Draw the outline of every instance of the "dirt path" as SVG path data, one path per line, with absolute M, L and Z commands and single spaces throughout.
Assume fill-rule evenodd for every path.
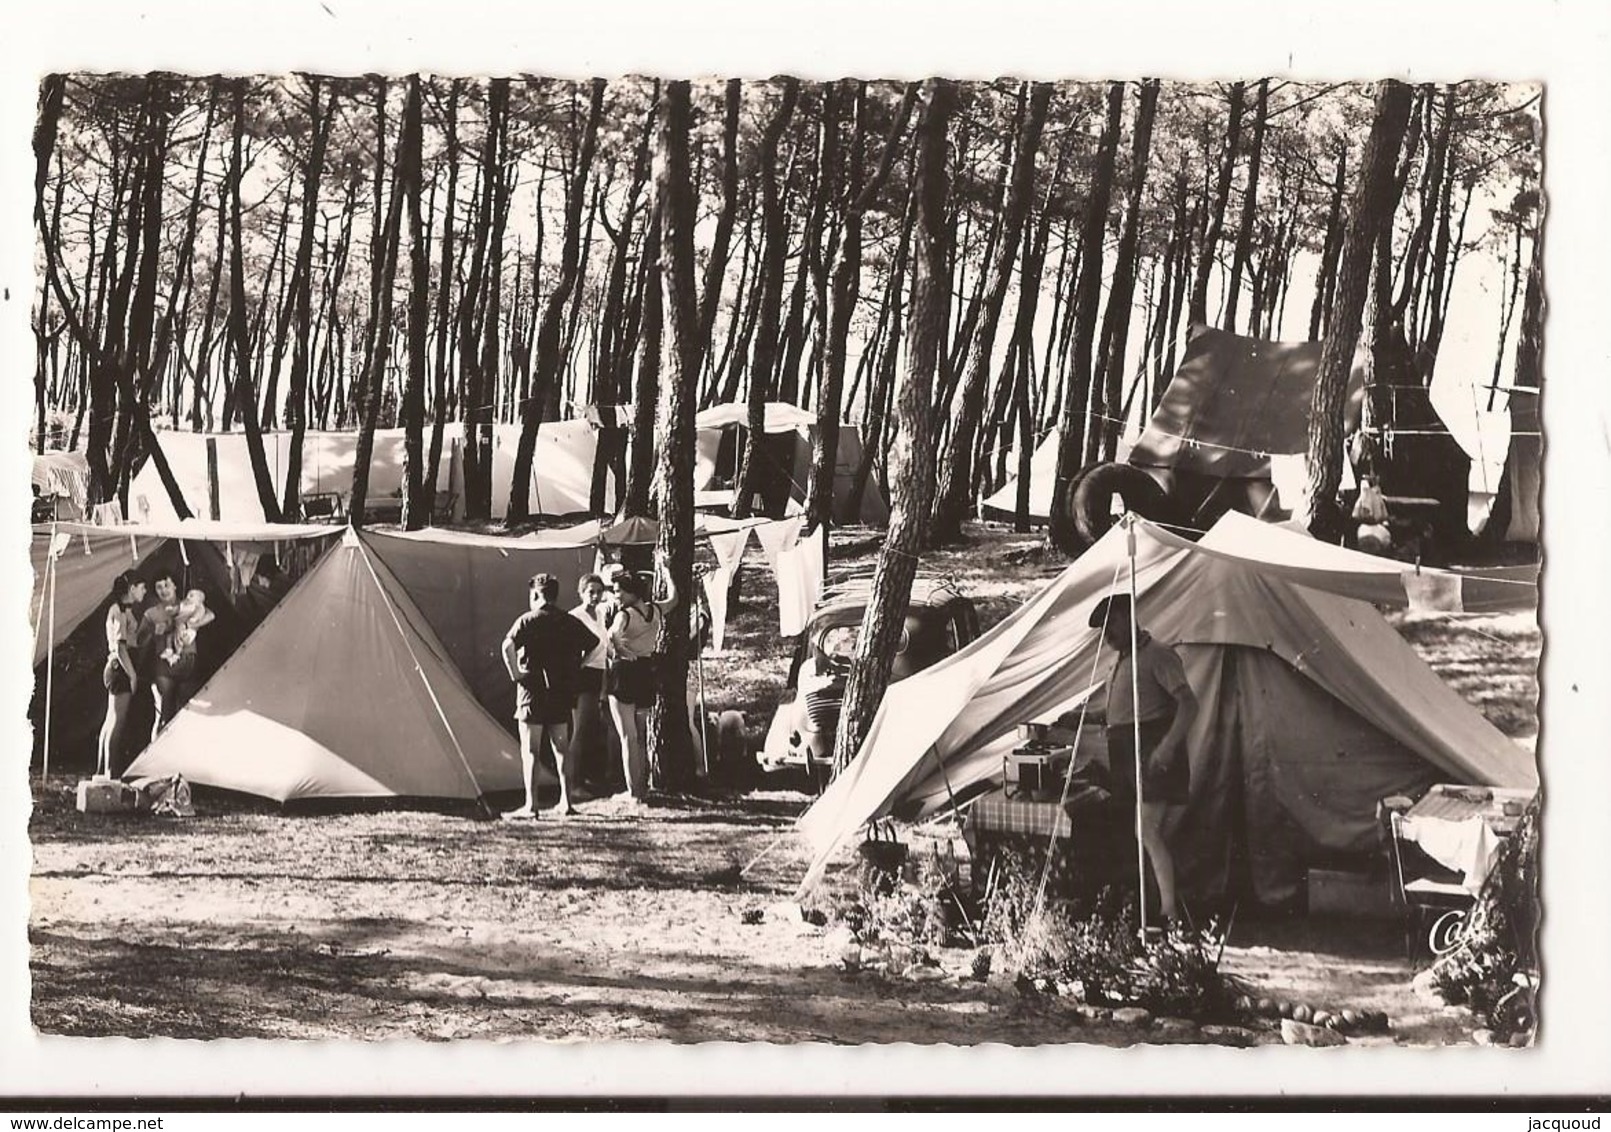
M 79 1035 L 308 1038 L 510 1038 L 576 1041 L 619 1039 L 1042 1044 L 1075 1041 L 1116 1045 L 1161 1037 L 1084 1021 L 1059 1002 L 1018 996 L 959 976 L 967 957 L 947 957 L 954 977 L 920 983 L 840 969 L 836 928 L 773 917 L 748 925 L 743 914 L 787 900 L 805 863 L 786 839 L 745 878 L 740 869 L 775 841 L 803 800 L 786 796 L 670 805 L 637 812 L 598 802 L 577 818 L 508 824 L 419 811 L 296 817 L 267 810 L 212 810 L 187 821 L 79 816 L 59 783 L 36 801 L 32 927 L 35 1024 L 43 1031 Z M 1376 972 L 1385 990 L 1408 991 L 1390 963 Z M 1276 969 L 1281 964 L 1234 951 L 1230 963 Z

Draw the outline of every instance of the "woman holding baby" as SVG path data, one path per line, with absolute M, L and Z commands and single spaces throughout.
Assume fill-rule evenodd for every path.
M 153 581 L 154 602 L 143 612 L 138 633 L 139 650 L 155 704 L 152 738 L 172 719 L 181 703 L 183 690 L 193 676 L 196 664 L 196 631 L 213 620 L 213 613 L 206 608 L 204 592 L 193 588 L 180 600 L 175 578 L 170 571 L 162 570 Z

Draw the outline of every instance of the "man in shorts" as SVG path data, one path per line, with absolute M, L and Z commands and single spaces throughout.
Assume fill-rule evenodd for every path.
M 559 583 L 555 576 L 544 573 L 531 577 L 529 587 L 530 609 L 516 620 L 503 641 L 502 654 L 509 676 L 516 686 L 516 719 L 521 743 L 525 804 L 503 816 L 514 819 L 536 817 L 536 768 L 541 753 L 551 751 L 561 793 L 556 809 L 562 816 L 575 812 L 569 794 L 574 770 L 568 737 L 584 660 L 600 639 L 576 618 L 558 607 Z
M 1199 707 L 1180 658 L 1173 648 L 1136 627 L 1132 633 L 1132 606 L 1130 596 L 1116 593 L 1097 602 L 1088 624 L 1102 630 L 1104 639 L 1118 655 L 1106 681 L 1106 720 L 1110 775 L 1115 794 L 1134 813 L 1138 754 L 1141 766 L 1140 818 L 1142 846 L 1158 888 L 1160 924 L 1151 926 L 1165 926 L 1177 916 L 1175 866 L 1164 832 L 1166 823 L 1188 799 L 1191 778 L 1186 739 Z M 1138 719 L 1140 742 L 1136 742 Z

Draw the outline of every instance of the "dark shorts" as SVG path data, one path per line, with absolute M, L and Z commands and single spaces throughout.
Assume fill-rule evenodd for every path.
M 1173 721 L 1172 716 L 1156 720 L 1143 721 L 1140 726 L 1141 750 L 1143 754 L 1143 802 L 1183 806 L 1189 799 L 1190 777 L 1189 761 L 1183 751 L 1177 752 L 1172 763 L 1162 766 L 1151 756 L 1167 733 Z M 1135 791 L 1135 733 L 1132 725 L 1127 723 L 1107 729 L 1109 765 L 1115 796 L 1132 799 Z
M 116 658 L 109 658 L 103 669 L 103 685 L 109 694 L 114 695 L 130 694 L 133 690 L 132 684 L 126 671 Z
M 515 717 L 517 721 L 533 725 L 548 726 L 570 723 L 575 704 L 575 695 L 551 692 L 545 689 L 530 689 L 523 685 L 516 685 L 516 706 Z
M 596 697 L 601 697 L 605 694 L 606 676 L 606 668 L 582 668 L 579 678 L 577 692 L 579 696 L 592 695 Z
M 629 660 L 618 660 L 608 669 L 607 686 L 608 693 L 619 701 L 639 707 L 647 707 L 653 704 L 655 689 L 654 661 L 652 657 Z

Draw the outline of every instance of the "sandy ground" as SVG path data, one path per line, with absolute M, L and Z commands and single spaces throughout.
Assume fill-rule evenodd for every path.
M 73 811 L 67 779 L 36 795 L 31 921 L 34 1024 L 42 1031 L 78 1035 L 205 1037 L 607 1040 L 1038 1043 L 1203 1040 L 1083 1020 L 1067 1004 L 964 978 L 969 953 L 944 956 L 948 977 L 924 983 L 842 968 L 843 930 L 775 916 L 745 924 L 743 915 L 790 899 L 805 860 L 787 838 L 744 877 L 742 867 L 774 843 L 806 799 L 785 792 L 714 801 L 672 800 L 643 811 L 598 801 L 571 819 L 515 823 L 425 812 L 285 816 L 266 806 L 202 801 L 195 819 L 85 816 Z M 1252 926 L 1227 951 L 1226 967 L 1276 996 L 1389 1010 L 1399 1027 L 1393 1040 L 1418 1044 L 1463 1040 L 1471 1025 L 1462 1012 L 1436 1007 L 1412 991 L 1400 935 L 1362 939 L 1350 930 L 1306 933 Z

